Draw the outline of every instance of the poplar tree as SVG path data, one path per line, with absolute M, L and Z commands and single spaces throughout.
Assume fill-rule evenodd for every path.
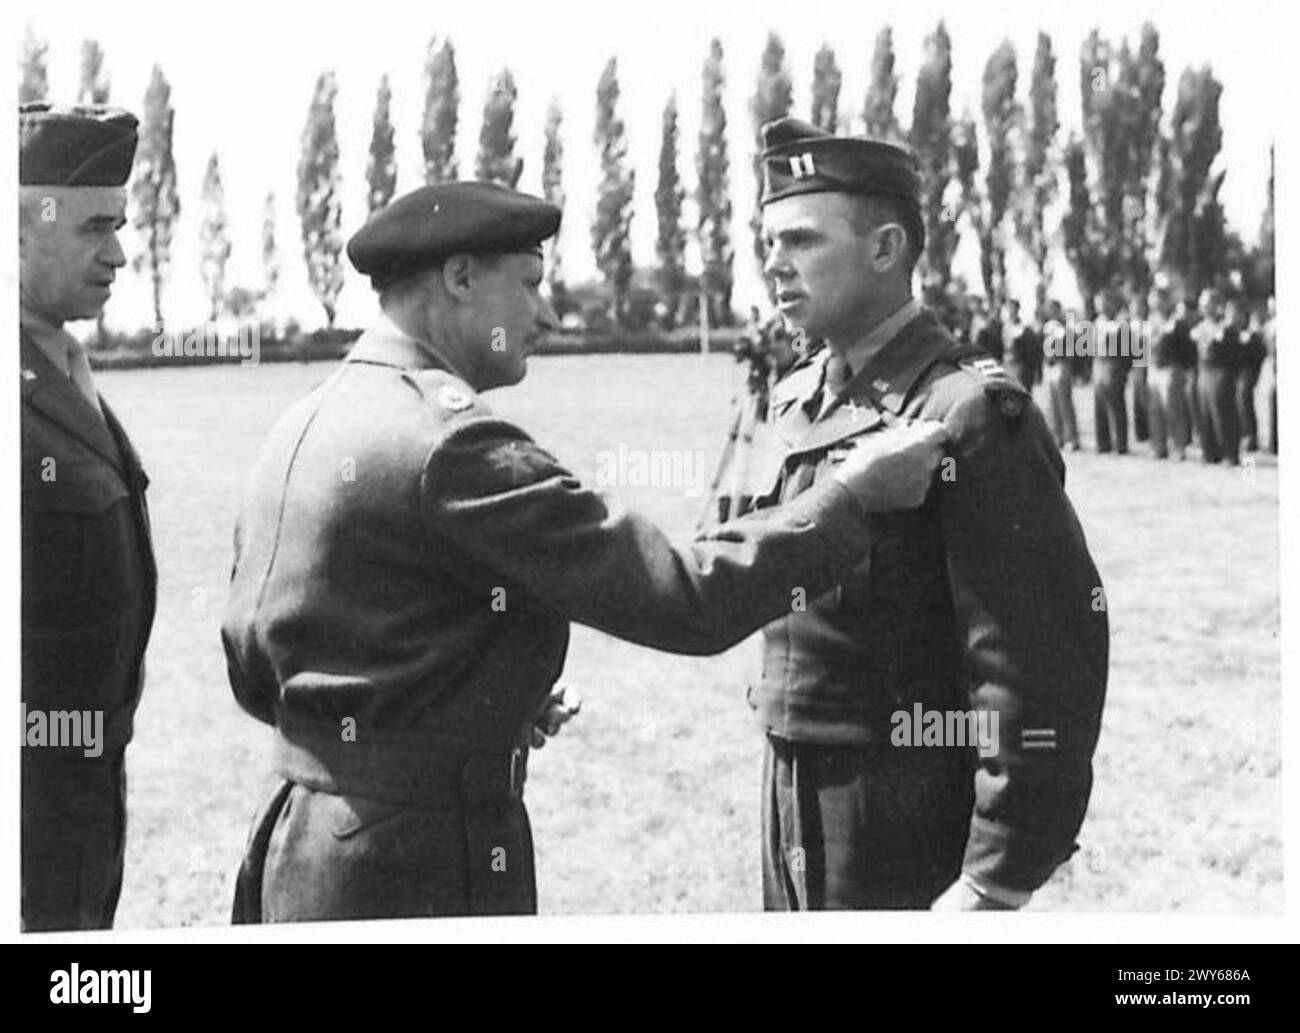
M 371 214 L 389 203 L 394 196 L 396 185 L 395 132 L 391 119 L 391 89 L 388 75 L 384 73 L 379 83 L 372 123 L 372 132 L 366 171 L 367 193 L 367 214 Z
M 459 91 L 453 43 L 448 38 L 439 46 L 435 37 L 428 46 L 424 73 L 425 103 L 420 134 L 426 184 L 433 184 L 457 179 L 458 170 L 455 154 L 455 139 L 458 119 Z
M 169 274 L 172 241 L 180 210 L 173 146 L 174 111 L 170 101 L 170 86 L 160 67 L 154 64 L 145 96 L 131 183 L 133 210 L 132 225 L 142 236 L 143 248 L 132 261 L 136 272 L 145 272 L 149 278 L 156 326 L 162 326 L 162 295 Z
M 208 161 L 201 190 L 202 218 L 200 228 L 200 242 L 201 248 L 200 269 L 209 303 L 209 319 L 217 320 L 224 304 L 226 268 L 231 251 L 223 187 L 217 154 L 213 152 Z
M 619 86 L 617 76 L 617 58 L 611 57 L 605 65 L 597 87 L 597 106 L 594 140 L 600 154 L 601 177 L 592 229 L 592 244 L 597 266 L 606 281 L 612 318 L 622 326 L 626 321 L 633 268 L 630 243 L 630 226 L 633 210 L 635 175 L 627 160 L 627 142 L 625 126 L 618 113 Z
M 686 233 L 682 224 L 682 210 L 685 194 L 678 169 L 678 109 L 674 92 L 669 97 L 663 110 L 655 201 L 657 220 L 656 255 L 658 260 L 657 281 L 668 315 L 668 326 L 675 325 L 681 310 L 686 281 L 685 262 Z
M 300 222 L 304 258 L 307 268 L 309 285 L 325 312 L 328 327 L 333 328 L 336 315 L 336 303 L 343 284 L 339 155 L 334 108 L 338 86 L 333 71 L 322 73 L 317 80 L 303 133 L 297 177 L 297 211 Z
M 702 106 L 697 155 L 697 190 L 698 234 L 701 254 L 702 284 L 709 320 L 712 325 L 730 325 L 734 319 L 731 308 L 734 253 L 731 240 L 732 206 L 729 195 L 729 162 L 726 135 L 727 120 L 723 99 L 725 85 L 724 54 L 720 40 L 713 38 L 702 70 Z
M 517 91 L 513 77 L 508 69 L 504 69 L 491 80 L 484 108 L 476 166 L 476 179 L 500 183 L 512 189 L 516 186 L 522 172 L 523 160 L 514 156 L 515 137 L 512 130 Z

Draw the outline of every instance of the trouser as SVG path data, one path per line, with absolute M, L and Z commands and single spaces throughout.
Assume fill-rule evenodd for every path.
M 1199 368 L 1195 365 L 1188 368 L 1186 378 L 1186 393 L 1189 422 L 1193 438 L 1198 442 L 1201 440 L 1202 433 L 1201 426 L 1201 407 L 1199 395 Z
M 1047 367 L 1045 374 L 1048 388 L 1048 410 L 1053 436 L 1059 448 L 1067 444 L 1077 449 L 1079 441 L 1076 416 L 1072 396 L 1074 381 L 1073 371 L 1068 361 L 1062 359 Z
M 1094 408 L 1097 451 L 1102 454 L 1112 451 L 1112 441 L 1115 451 L 1124 455 L 1128 450 L 1128 429 L 1124 395 L 1128 369 L 1122 362 L 1101 361 L 1094 366 Z
M 762 856 L 764 907 L 769 910 L 926 909 L 959 876 L 973 808 L 973 754 L 966 748 L 894 746 L 887 742 L 867 747 L 831 746 L 794 742 L 769 734 L 765 745 L 762 813 L 763 833 Z
M 1240 431 L 1237 416 L 1235 392 L 1235 377 L 1231 371 L 1218 367 L 1201 365 L 1198 371 L 1198 391 L 1200 414 L 1199 427 L 1203 461 L 1214 463 L 1224 460 L 1235 467 L 1239 460 Z
M 1248 451 L 1257 451 L 1259 446 L 1258 426 L 1255 402 L 1255 393 L 1259 377 L 1257 370 L 1244 369 L 1238 372 L 1236 383 L 1236 403 L 1240 433 L 1244 441 L 1244 448 Z
M 1153 452 L 1158 458 L 1166 458 L 1171 444 L 1175 455 L 1182 459 L 1191 438 L 1190 415 L 1188 411 L 1186 388 L 1187 377 L 1185 368 L 1177 366 L 1168 366 L 1161 368 L 1151 368 L 1148 373 L 1148 400 L 1151 439 Z
M 126 821 L 125 748 L 119 748 L 95 758 L 73 753 L 48 754 L 42 747 L 24 747 L 22 758 L 21 845 L 21 918 L 24 932 L 112 928 L 123 879 Z
M 336 794 L 285 781 L 257 816 L 236 884 L 233 919 L 236 924 L 317 920 L 519 914 L 536 914 L 537 904 L 532 836 L 520 786 L 471 761 L 458 788 L 453 786 L 446 801 L 415 806 Z
M 1134 366 L 1131 374 L 1133 402 L 1133 430 L 1136 441 L 1141 442 L 1149 440 L 1149 405 L 1148 368 L 1144 366 Z

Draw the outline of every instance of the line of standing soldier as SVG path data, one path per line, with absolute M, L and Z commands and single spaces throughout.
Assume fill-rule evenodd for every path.
M 1059 301 L 1049 301 L 1035 325 L 1022 320 L 1018 301 L 1005 303 L 998 319 L 983 318 L 978 301 L 965 337 L 998 359 L 1028 390 L 1045 383 L 1049 421 L 1058 446 L 1079 452 L 1081 444 L 1074 400 L 1075 382 L 1087 377 L 1093 389 L 1096 452 L 1128 454 L 1130 429 L 1137 442 L 1149 441 L 1152 457 L 1185 459 L 1194 440 L 1205 463 L 1239 464 L 1241 452 L 1277 451 L 1275 299 L 1253 305 L 1215 289 L 1205 289 L 1194 306 L 1163 286 L 1126 308 L 1122 294 L 1111 290 L 1103 296 L 1095 326 L 1100 344 L 1094 355 L 1070 355 L 1044 346 L 1046 326 L 1066 325 L 1066 313 Z M 1256 396 L 1262 378 L 1267 388 L 1266 434 L 1261 434 Z M 1118 348 L 1119 336 L 1136 325 L 1142 344 Z

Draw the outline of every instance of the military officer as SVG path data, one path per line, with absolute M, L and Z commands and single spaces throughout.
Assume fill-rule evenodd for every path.
M 222 632 L 234 694 L 250 714 L 275 727 L 276 763 L 283 782 L 256 821 L 237 886 L 237 922 L 531 912 L 537 909 L 530 827 L 521 798 L 527 753 L 516 734 L 544 704 L 563 665 L 573 619 L 647 646 L 701 654 L 722 651 L 790 607 L 799 590 L 820 594 L 865 554 L 871 538 L 864 512 L 918 504 L 938 463 L 942 433 L 919 425 L 852 453 L 821 486 L 766 519 L 741 520 L 683 547 L 673 547 L 654 525 L 589 489 L 515 424 L 494 415 L 479 393 L 522 379 L 533 344 L 557 324 L 542 293 L 541 242 L 558 231 L 560 210 L 530 196 L 488 183 L 448 183 L 415 190 L 378 212 L 348 243 L 349 258 L 377 289 L 382 314 L 327 382 L 286 414 L 273 430 L 255 465 L 238 525 L 231 594 Z
M 764 126 L 762 214 L 767 274 L 785 320 L 828 347 L 776 386 L 771 409 L 779 445 L 767 464 L 770 480 L 758 508 L 794 502 L 823 483 L 837 450 L 911 419 L 941 419 L 950 432 L 949 454 L 921 508 L 876 519 L 878 537 L 865 561 L 841 572 L 837 585 L 765 627 L 762 671 L 749 699 L 765 735 L 762 851 L 765 906 L 770 909 L 996 908 L 1021 906 L 1071 853 L 1088 801 L 1108 664 L 1108 626 L 1101 583 L 1063 485 L 1065 465 L 1027 391 L 981 350 L 957 344 L 935 316 L 911 297 L 912 268 L 924 245 L 917 166 L 904 150 L 870 140 L 834 137 L 798 120 L 784 119 Z M 945 720 L 950 713 L 998 724 L 997 744 L 975 751 L 958 731 L 938 742 L 901 722 Z
M 22 573 L 22 698 L 26 722 L 22 755 L 22 922 L 27 931 L 111 927 L 123 877 L 126 814 L 124 757 L 143 680 L 144 655 L 154 615 L 156 579 L 144 494 L 148 480 L 124 429 L 93 383 L 85 353 L 65 325 L 99 316 L 125 258 L 116 234 L 125 222 L 125 189 L 137 141 L 136 117 L 107 107 L 59 108 L 37 103 L 19 108 L 20 174 L 19 237 Z M 68 729 L 78 741 L 56 740 L 55 727 Z

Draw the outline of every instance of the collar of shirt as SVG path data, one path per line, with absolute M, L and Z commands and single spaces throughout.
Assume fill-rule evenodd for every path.
M 69 349 L 80 347 L 76 340 L 64 329 L 31 316 L 25 312 L 20 315 L 21 326 L 54 366 L 66 376 L 70 376 Z
M 849 364 L 851 375 L 855 374 L 911 321 L 920 314 L 921 308 L 915 298 L 909 298 L 904 304 L 870 331 L 866 336 L 848 348 L 844 354 Z

